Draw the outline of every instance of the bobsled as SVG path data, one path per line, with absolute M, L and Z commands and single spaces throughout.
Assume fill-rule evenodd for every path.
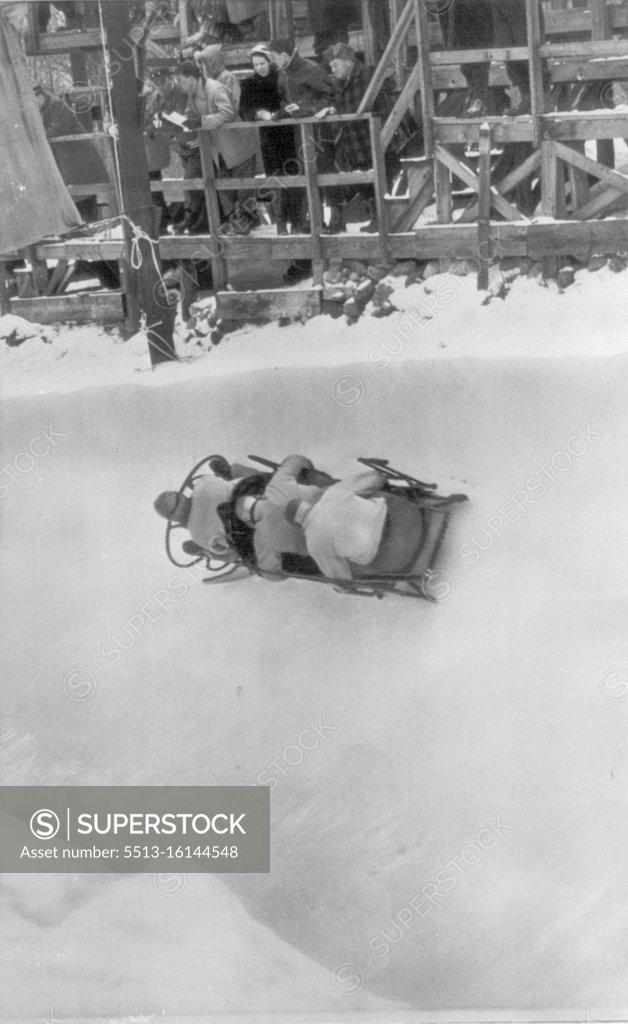
M 236 501 L 244 497 L 262 498 L 268 483 L 279 464 L 251 454 L 247 458 L 256 465 L 229 463 L 223 456 L 211 455 L 198 462 L 187 475 L 177 493 L 183 497 L 191 497 L 194 488 L 208 472 L 223 474 L 225 479 L 237 479 L 228 501 L 217 508 L 223 532 L 207 549 L 182 536 L 188 529 L 172 519 L 167 521 L 165 541 L 166 551 L 171 563 L 183 569 L 202 564 L 208 573 L 202 582 L 209 584 L 223 583 L 254 576 L 273 580 L 291 578 L 310 584 L 329 586 L 344 594 L 381 599 L 389 595 L 437 602 L 439 587 L 434 585 L 439 554 L 455 506 L 468 500 L 464 494 L 439 495 L 437 484 L 424 482 L 392 467 L 388 460 L 377 458 L 358 458 L 357 462 L 371 470 L 377 470 L 386 480 L 380 492 L 388 506 L 387 531 L 374 562 L 367 566 L 352 566 L 353 579 L 335 579 L 322 574 L 312 558 L 291 554 L 282 555 L 282 572 L 270 574 L 258 568 L 253 544 L 254 528 L 242 522 L 235 514 Z M 302 481 L 324 488 L 338 481 L 319 470 L 308 470 Z

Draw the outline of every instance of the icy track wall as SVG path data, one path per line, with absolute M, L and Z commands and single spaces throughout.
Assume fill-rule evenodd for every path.
M 3 517 L 3 613 L 11 647 L 3 701 L 3 782 L 19 783 L 269 784 L 272 789 L 272 872 L 269 876 L 193 877 L 4 876 L 1 880 L 9 964 L 0 1007 L 3 1016 L 124 1014 L 369 1008 L 564 1007 L 593 1013 L 626 1007 L 626 770 L 627 660 L 616 639 L 625 616 L 625 545 L 621 525 L 627 494 L 622 445 L 626 434 L 625 361 L 599 360 L 456 360 L 376 367 L 267 371 L 161 386 L 151 383 L 4 401 Z M 295 582 L 274 585 L 255 580 L 211 588 L 165 561 L 162 526 L 151 509 L 155 494 L 178 484 L 192 463 L 215 450 L 241 460 L 251 451 L 274 459 L 302 451 L 336 474 L 353 470 L 353 455 L 378 455 L 448 490 L 467 490 L 472 504 L 457 515 L 443 554 L 440 603 L 359 600 Z

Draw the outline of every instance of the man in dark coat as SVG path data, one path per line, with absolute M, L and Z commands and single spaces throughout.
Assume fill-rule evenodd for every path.
M 325 69 L 311 61 L 301 57 L 296 48 L 285 38 L 271 40 L 269 47 L 271 58 L 279 70 L 279 88 L 282 99 L 282 112 L 285 116 L 304 117 L 313 117 L 334 103 L 335 89 L 332 77 Z M 333 135 L 326 129 L 317 130 L 316 140 L 318 173 L 324 173 L 331 170 L 333 166 Z M 309 230 L 306 224 L 302 223 L 298 230 Z
M 66 185 L 84 185 L 109 183 L 110 179 L 104 163 L 94 143 L 86 141 L 77 140 L 65 142 L 54 141 L 66 136 L 89 135 L 89 133 L 65 100 L 53 94 L 37 84 L 34 89 L 46 134 L 51 146 L 57 165 Z M 76 200 L 76 206 L 85 221 L 94 221 L 97 217 L 97 202 L 96 195 L 88 196 Z

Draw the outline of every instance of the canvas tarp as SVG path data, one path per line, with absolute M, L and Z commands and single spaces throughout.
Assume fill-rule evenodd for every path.
M 18 32 L 0 5 L 0 255 L 12 252 L 34 243 L 49 235 L 61 235 L 81 225 L 81 218 L 65 186 L 48 143 L 30 79 Z

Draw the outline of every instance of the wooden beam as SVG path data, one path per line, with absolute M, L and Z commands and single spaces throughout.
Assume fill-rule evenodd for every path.
M 587 174 L 591 174 L 608 185 L 628 193 L 628 176 L 622 174 L 596 162 L 588 157 L 583 153 L 575 150 L 555 140 L 553 147 L 555 156 Z
M 228 319 L 250 321 L 270 321 L 284 317 L 292 319 L 309 319 L 321 313 L 321 287 L 305 288 L 247 291 L 242 292 L 236 291 L 218 292 L 216 296 L 216 309 L 219 316 Z
M 486 122 L 481 126 L 480 135 L 479 166 L 478 173 L 478 226 L 477 230 L 478 252 L 478 290 L 484 290 L 488 289 L 491 252 L 490 225 L 491 197 L 491 158 L 490 154 L 491 144 L 490 125 Z
M 207 211 L 209 229 L 211 236 L 211 252 L 210 257 L 212 269 L 212 281 L 215 289 L 220 289 L 226 287 L 228 276 L 228 267 L 224 255 L 224 236 L 221 230 L 222 219 L 216 186 L 215 166 L 213 156 L 213 149 L 209 132 L 200 130 L 200 151 L 203 174 L 203 186 Z
M 406 0 L 403 10 L 391 33 L 390 37 L 378 65 L 358 107 L 357 113 L 361 114 L 371 108 L 381 89 L 392 60 L 397 53 L 402 43 L 413 18 L 413 0 Z
M 426 6 L 423 0 L 413 0 L 414 18 L 414 24 L 417 38 L 418 62 L 423 128 L 423 139 L 424 155 L 430 159 L 434 154 L 433 120 L 435 112 L 433 86 L 431 77 L 430 54 L 430 44 Z
M 10 312 L 37 323 L 121 323 L 124 318 L 123 297 L 121 292 L 97 292 L 93 293 L 79 293 L 18 299 L 14 298 L 10 300 Z
M 386 150 L 402 120 L 411 105 L 414 105 L 414 98 L 421 85 L 420 69 L 417 64 L 412 70 L 383 128 L 381 139 L 382 148 Z
M 311 239 L 311 250 L 313 281 L 315 285 L 322 285 L 323 267 L 321 236 L 324 225 L 320 192 L 317 177 L 317 160 L 316 143 L 313 125 L 304 122 L 301 126 L 301 141 L 302 157 L 307 181 L 306 188 L 309 212 Z
M 141 110 L 134 64 L 131 60 L 119 60 L 116 74 L 111 76 L 113 115 L 118 134 L 117 142 L 120 171 L 120 185 L 124 211 L 129 220 L 149 238 L 153 236 L 152 204 L 145 150 L 141 128 Z M 173 318 L 168 307 L 161 281 L 158 243 L 138 240 L 135 247 L 135 259 L 132 264 L 130 256 L 131 231 L 126 221 L 124 226 L 129 258 L 124 266 L 125 294 L 129 329 L 138 330 L 144 317 L 150 357 L 152 366 L 176 359 L 173 340 Z M 107 0 L 101 9 L 109 54 L 122 53 L 128 50 L 131 27 L 130 8 L 125 0 Z
M 493 186 L 500 195 L 505 196 L 538 169 L 541 165 L 541 156 L 540 151 L 536 150 L 502 179 Z M 478 201 L 473 201 L 465 210 L 461 217 L 457 218 L 457 223 L 470 223 L 478 217 Z
M 387 189 L 386 178 L 386 172 L 383 147 L 381 140 L 381 122 L 379 118 L 372 116 L 369 125 L 371 149 L 373 160 L 375 180 L 374 194 L 376 214 L 381 248 L 381 258 L 383 263 L 388 263 L 390 259 L 390 248 L 388 239 L 389 227 L 388 209 L 384 200 Z
M 541 54 L 542 40 L 542 32 L 540 6 L 540 0 L 526 0 L 526 11 L 529 52 L 530 100 L 533 131 L 532 138 L 533 145 L 536 149 L 540 144 L 542 132 L 541 119 L 544 113 L 543 58 Z

